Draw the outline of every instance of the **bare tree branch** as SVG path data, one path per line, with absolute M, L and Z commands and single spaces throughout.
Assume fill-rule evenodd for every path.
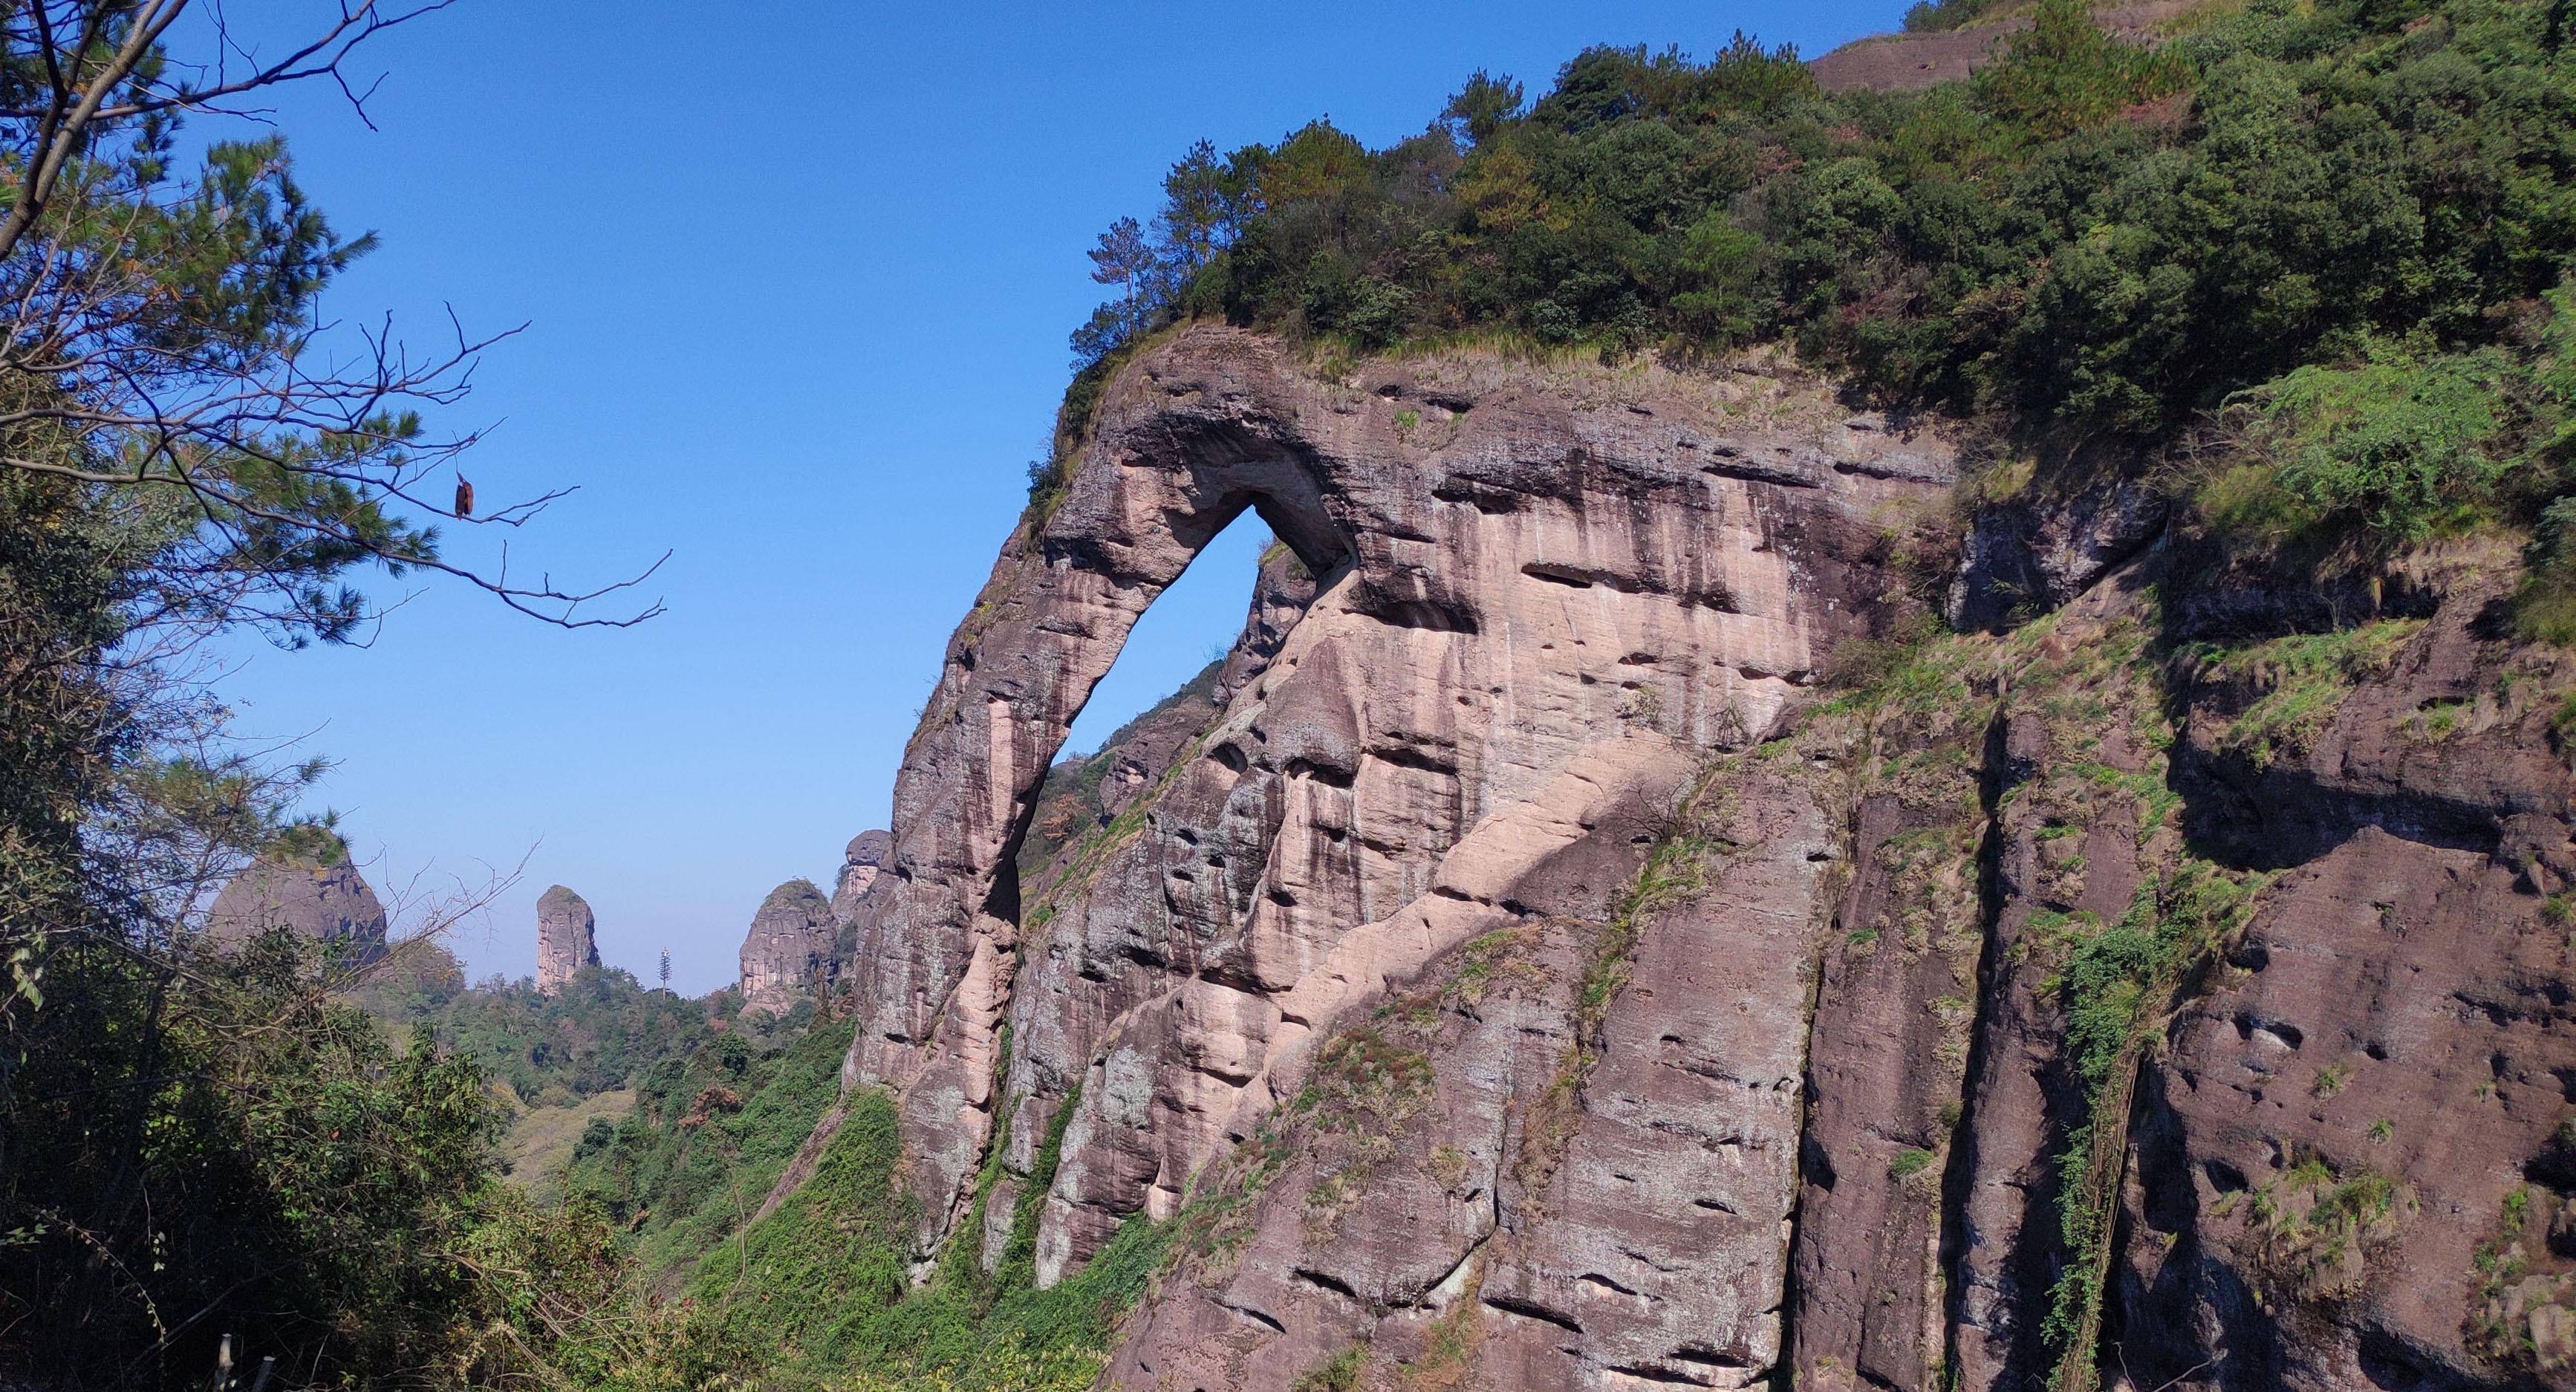
M 209 62 L 175 70 L 159 47 L 191 0 L 33 0 L 0 20 L 0 95 L 0 166 L 17 184 L 0 220 L 0 470 L 103 490 L 166 494 L 190 508 L 198 538 L 162 557 L 152 595 L 134 610 L 138 623 L 177 623 L 208 631 L 238 622 L 337 639 L 362 617 L 353 590 L 321 590 L 309 568 L 361 558 L 463 580 L 523 614 L 568 627 L 626 627 L 661 613 L 658 601 L 603 615 L 596 606 L 657 574 L 661 562 L 599 586 L 513 581 L 506 546 L 495 572 L 441 557 L 431 529 L 390 510 L 448 525 L 519 529 L 574 490 L 566 486 L 460 513 L 428 494 L 427 480 L 483 437 L 479 430 L 433 439 L 419 427 L 421 412 L 453 407 L 468 395 L 481 354 L 525 326 L 475 338 L 449 313 L 452 348 L 416 361 L 384 323 L 344 329 L 315 315 L 309 293 L 368 241 L 333 242 L 305 214 L 275 145 L 233 147 L 234 168 L 172 181 L 151 122 L 169 113 L 219 110 L 227 97 L 327 76 L 363 115 L 367 92 L 348 79 L 349 55 L 376 34 L 446 8 L 452 0 L 389 9 L 378 0 L 331 0 L 331 14 L 276 61 L 260 61 L 219 1 L 203 8 L 215 40 Z M 236 239 L 238 259 L 299 268 L 276 284 L 307 299 L 268 325 L 237 283 L 162 262 L 174 229 L 201 239 Z M 101 155 L 117 130 L 141 140 L 133 155 Z M 345 361 L 334 347 L 351 334 L 360 350 Z M 261 557 L 289 561 L 262 582 Z

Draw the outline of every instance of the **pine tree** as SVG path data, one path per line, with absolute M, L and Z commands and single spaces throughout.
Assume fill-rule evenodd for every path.
M 1230 195 L 1225 171 L 1211 142 L 1202 138 L 1174 165 L 1164 180 L 1166 203 L 1155 219 L 1154 227 L 1169 274 L 1184 280 L 1207 264 L 1231 238 L 1241 219 L 1239 199 Z
M 1128 334 L 1135 332 L 1148 312 L 1152 289 L 1151 280 L 1157 259 L 1139 224 L 1133 217 L 1121 217 L 1100 237 L 1098 246 L 1086 254 L 1095 263 L 1091 277 L 1095 282 L 1121 288 L 1121 312 Z

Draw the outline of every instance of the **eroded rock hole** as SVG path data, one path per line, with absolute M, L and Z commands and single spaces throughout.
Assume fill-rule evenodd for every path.
M 1140 615 L 1110 669 L 1093 688 L 1035 796 L 1015 859 L 1021 911 L 1046 903 L 1055 884 L 1092 846 L 1140 823 L 1163 790 L 1177 779 L 1237 689 L 1259 676 L 1302 610 L 1310 585 L 1258 515 L 1245 507 Z M 1245 751 L 1231 737 L 1206 742 L 1205 757 L 1240 776 L 1251 767 Z M 1174 829 L 1184 843 L 1195 843 L 1199 832 Z

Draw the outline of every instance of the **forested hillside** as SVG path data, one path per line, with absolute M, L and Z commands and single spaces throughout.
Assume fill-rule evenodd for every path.
M 1224 156 L 1202 143 L 1173 167 L 1150 231 L 1130 220 L 1105 235 L 1093 258 L 1119 292 L 1074 339 L 1079 371 L 1061 425 L 1065 448 L 1081 433 L 1098 383 L 1156 326 L 1200 315 L 1267 327 L 1344 354 L 1403 351 L 1479 335 L 1592 353 L 1710 355 L 1777 338 L 1884 406 L 1961 414 L 2008 442 L 2050 430 L 2144 451 L 2219 436 L 2242 448 L 2182 451 L 2205 462 L 2174 486 L 2211 525 L 2267 551 L 2365 551 L 2486 524 L 2538 527 L 2549 550 L 2523 621 L 2562 638 L 2572 630 L 2548 507 L 2565 488 L 2569 255 L 2576 242 L 2570 83 L 2556 11 L 2519 3 L 2206 7 L 2174 21 L 2172 41 L 2150 49 L 2112 40 L 2071 0 L 2049 0 L 1973 80 L 1920 92 L 1821 92 L 1797 58 L 1741 36 L 1704 64 L 1676 52 L 1599 48 L 1576 57 L 1534 101 L 1516 80 L 1478 73 L 1423 135 L 1374 152 L 1324 121 Z

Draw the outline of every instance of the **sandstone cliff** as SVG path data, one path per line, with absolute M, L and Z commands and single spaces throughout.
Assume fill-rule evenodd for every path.
M 1126 1223 L 1177 1223 L 1180 1254 L 1127 1325 L 1107 1379 L 1125 1388 L 1285 1389 L 1326 1368 L 1339 1386 L 1993 1388 L 2121 1382 L 2140 1388 L 2563 1386 L 2576 1371 L 2576 1055 L 2567 659 L 2507 642 L 2492 618 L 2511 557 L 2460 553 L 2330 598 L 2167 534 L 2151 497 L 2121 486 L 1953 503 L 1957 449 L 1923 425 L 1852 410 L 1787 366 L 1601 369 L 1432 353 L 1325 381 L 1262 336 L 1194 326 L 1148 349 L 1113 380 L 1063 499 L 1011 540 L 963 627 L 898 780 L 889 873 L 857 912 L 850 1086 L 895 1093 L 923 1258 L 954 1243 L 994 1264 L 1029 1211 L 1040 1283 L 1080 1268 Z M 1067 728 L 1137 617 L 1213 535 L 1250 510 L 1282 539 L 1220 680 L 1103 753 L 1120 784 L 1054 827 L 1047 776 Z M 1935 604 L 1967 631 L 1920 638 Z
M 563 885 L 553 885 L 538 899 L 536 986 L 541 995 L 557 995 L 579 971 L 601 965 L 595 937 L 595 915 L 582 896 Z
M 365 965 L 382 958 L 387 950 L 387 913 L 372 889 L 335 840 L 327 855 L 316 857 L 276 849 L 263 854 L 225 885 L 208 910 L 207 937 L 217 944 L 235 944 L 278 930 L 320 945 L 341 965 Z
M 810 880 L 798 879 L 783 883 L 769 894 L 754 915 L 740 953 L 740 986 L 744 1010 L 783 1014 L 799 999 L 824 997 L 838 978 L 840 967 L 835 948 L 835 917 L 832 904 Z
M 860 833 L 848 843 L 830 902 L 833 916 L 838 922 L 854 918 L 860 904 L 879 880 L 893 841 L 890 834 L 882 830 L 868 830 Z

